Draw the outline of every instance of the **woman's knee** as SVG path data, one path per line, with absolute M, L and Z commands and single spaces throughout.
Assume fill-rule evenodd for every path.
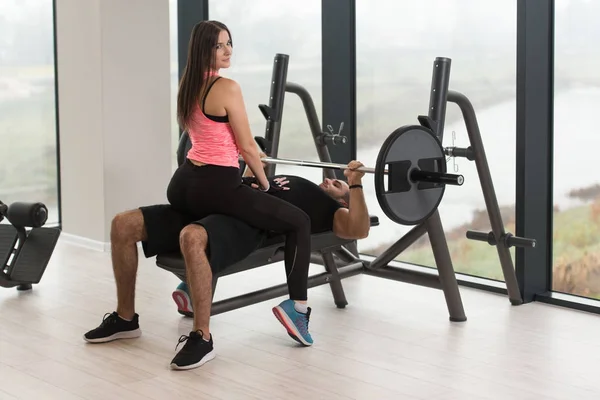
M 192 249 L 205 251 L 207 246 L 208 240 L 208 235 L 205 229 L 202 225 L 194 224 L 190 224 L 181 230 L 179 239 L 182 252 L 184 252 Z
M 147 238 L 143 215 L 140 209 L 132 210 L 119 213 L 112 219 L 111 226 L 111 242 L 124 242 L 133 243 L 141 241 Z

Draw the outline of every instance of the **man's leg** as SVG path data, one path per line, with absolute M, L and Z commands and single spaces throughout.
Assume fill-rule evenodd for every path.
M 200 256 L 205 258 L 205 263 L 210 265 L 210 270 L 205 270 L 211 274 L 215 271 L 222 271 L 246 258 L 262 244 L 267 237 L 267 233 L 234 217 L 224 215 L 214 214 L 197 221 L 181 230 L 179 249 L 205 249 Z M 187 282 L 181 282 L 172 295 L 180 314 L 193 318 L 193 305 L 191 301 L 190 290 Z M 187 255 L 189 261 L 188 266 L 199 264 L 194 261 L 194 252 Z M 210 282 L 207 277 L 205 282 Z M 189 236 L 185 233 L 193 233 Z M 189 241 L 190 245 L 185 244 Z
M 206 265 L 210 264 L 210 269 L 205 269 L 210 273 L 214 271 L 221 271 L 244 259 L 259 247 L 267 237 L 267 233 L 234 217 L 222 215 L 211 215 L 197 222 L 205 228 L 203 235 L 205 242 L 201 244 L 196 243 L 189 247 L 193 249 L 204 248 L 209 248 L 210 259 L 205 261 Z M 306 278 L 304 282 L 288 279 L 288 289 L 290 289 L 290 299 L 279 304 L 273 311 L 293 339 L 304 345 L 312 345 L 312 338 L 308 331 L 308 323 L 310 316 L 310 309 L 306 303 Z M 180 313 L 187 316 L 193 316 L 195 305 L 190 306 L 191 296 L 188 277 L 188 282 L 182 282 L 173 293 L 173 297 Z M 203 281 L 206 285 L 211 284 L 204 292 L 212 296 L 212 281 L 208 276 Z M 190 266 L 201 263 L 192 261 L 187 263 L 188 275 Z M 189 235 L 198 240 L 199 234 Z M 179 248 L 185 249 L 186 245 L 182 243 Z M 205 260 L 207 254 L 205 250 L 202 255 Z M 204 318 L 199 319 L 208 321 L 209 314 Z M 194 254 L 191 254 L 189 259 L 193 260 Z M 297 294 L 303 290 L 305 294 Z M 203 325 L 200 321 L 197 325 Z M 294 292 L 296 296 L 291 297 Z
M 138 209 L 120 213 L 113 218 L 111 226 L 111 253 L 113 268 L 117 289 L 117 310 L 105 316 L 100 326 L 88 332 L 84 336 L 85 340 L 92 343 L 102 343 L 118 339 L 135 338 L 141 335 L 139 327 L 138 316 L 135 312 L 135 287 L 138 263 L 137 242 L 145 240 L 147 236 L 142 212 Z
M 139 209 L 121 213 L 115 216 L 112 221 L 111 228 L 111 253 L 113 268 L 117 289 L 117 312 L 119 316 L 125 319 L 132 319 L 135 313 L 135 291 L 138 262 L 138 255 L 137 242 L 144 241 L 147 237 L 142 213 Z
M 202 330 L 205 340 L 210 338 L 209 322 L 212 302 L 212 273 L 206 253 L 206 249 L 208 241 L 208 236 L 206 230 L 200 225 L 192 224 L 183 229 L 180 235 L 180 245 L 186 266 L 186 275 L 194 312 L 194 321 L 193 330 Z
M 175 357 L 171 363 L 171 368 L 185 370 L 199 367 L 215 357 L 212 338 L 209 328 L 212 300 L 212 271 L 206 253 L 208 238 L 205 228 L 199 225 L 193 224 L 185 227 L 180 234 L 180 247 L 185 261 L 187 282 L 193 306 L 194 316 L 194 322 L 192 331 L 189 336 L 185 338 L 186 342 L 184 346 Z

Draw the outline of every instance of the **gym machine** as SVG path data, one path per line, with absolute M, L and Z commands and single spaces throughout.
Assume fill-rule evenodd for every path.
M 451 59 L 438 56 L 434 61 L 428 115 L 417 117 L 419 125 L 409 125 L 398 128 L 384 142 L 379 152 L 375 168 L 369 168 L 366 172 L 374 172 L 376 194 L 380 205 L 387 217 L 400 224 L 416 226 L 372 261 L 363 261 L 366 274 L 440 289 L 444 290 L 451 321 L 462 321 L 466 320 L 447 243 L 438 210 L 446 185 L 461 185 L 464 177 L 446 173 L 446 156 L 462 157 L 475 162 L 492 230 L 488 232 L 466 231 L 466 238 L 473 240 L 484 241 L 491 245 L 496 246 L 505 281 L 510 302 L 514 305 L 523 304 L 509 247 L 535 247 L 535 239 L 517 237 L 505 231 L 474 108 L 466 96 L 458 92 L 449 90 Z M 332 170 L 344 166 L 332 164 L 327 148 L 327 143 L 337 144 L 346 142 L 346 137 L 335 142 L 329 134 L 322 132 L 310 95 L 300 86 L 286 81 L 288 55 L 277 54 L 275 58 L 269 106 L 263 105 L 258 106 L 267 120 L 266 138 L 270 145 L 269 174 L 275 174 L 275 164 L 279 163 L 323 167 L 325 176 L 334 177 Z M 297 160 L 277 160 L 277 151 L 285 92 L 298 94 L 303 103 L 321 163 L 309 163 Z M 388 264 L 425 234 L 429 236 L 439 276 Z M 447 103 L 454 103 L 460 108 L 468 132 L 470 147 L 464 148 L 442 146 Z M 360 260 L 354 252 L 344 248 L 334 254 L 346 262 L 355 262 Z
M 330 232 L 312 236 L 312 251 L 311 262 L 324 265 L 326 272 L 309 277 L 309 288 L 329 283 L 337 308 L 344 308 L 347 304 L 341 280 L 361 273 L 442 290 L 444 294 L 451 321 L 467 321 L 438 208 L 447 185 L 461 186 L 465 179 L 460 175 L 448 174 L 446 156 L 462 157 L 475 162 L 492 228 L 490 233 L 467 231 L 467 238 L 485 241 L 497 248 L 510 300 L 513 305 L 523 304 L 512 261 L 508 248 L 512 246 L 535 247 L 535 240 L 517 237 L 505 232 L 474 110 L 466 96 L 448 89 L 451 59 L 435 58 L 428 115 L 417 117 L 419 124 L 402 126 L 391 133 L 382 145 L 374 168 L 365 168 L 365 172 L 373 174 L 377 199 L 385 215 L 396 223 L 414 226 L 410 231 L 372 261 L 360 259 L 356 249 L 356 241 L 342 240 Z M 259 108 L 266 119 L 266 133 L 262 142 L 269 157 L 263 160 L 267 163 L 267 175 L 274 175 L 277 163 L 322 168 L 324 177 L 335 178 L 334 170 L 346 167 L 332 162 L 327 145 L 343 145 L 348 139 L 340 134 L 323 132 L 311 97 L 307 90 L 298 84 L 287 82 L 289 55 L 277 54 L 274 60 L 269 105 L 261 104 Z M 285 92 L 297 94 L 303 103 L 320 162 L 310 162 L 277 158 Z M 274 263 L 283 260 L 284 239 L 276 236 L 270 238 L 251 255 L 213 277 L 213 290 L 219 277 Z M 438 274 L 390 265 L 395 258 L 426 233 L 430 239 Z M 446 106 L 449 101 L 459 105 L 464 117 L 471 145 L 467 148 L 442 147 Z M 211 315 L 217 314 L 284 295 L 287 291 L 286 283 L 212 303 Z M 157 265 L 185 281 L 185 265 L 182 254 L 158 254 Z M 177 152 L 180 163 L 191 143 L 184 133 Z M 371 226 L 378 226 L 378 217 L 371 215 Z
M 20 291 L 32 289 L 32 285 L 40 282 L 60 235 L 60 230 L 57 228 L 43 227 L 47 221 L 48 211 L 44 203 L 37 203 L 16 202 L 9 205 L 0 202 L 0 222 L 5 218 L 10 224 L 4 223 L 0 224 L 0 286 L 8 288 L 15 287 Z

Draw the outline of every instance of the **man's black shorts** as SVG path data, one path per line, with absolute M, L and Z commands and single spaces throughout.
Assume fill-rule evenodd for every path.
M 212 271 L 216 273 L 240 261 L 245 258 L 259 247 L 267 237 L 267 233 L 235 218 L 224 215 L 211 215 L 200 220 L 196 220 L 173 209 L 171 205 L 165 204 L 140 207 L 144 220 L 148 240 L 142 242 L 142 246 L 145 256 L 149 258 L 161 254 L 180 252 L 179 239 L 180 231 L 186 226 L 193 223 L 202 225 L 208 233 L 208 241 L 207 254 Z

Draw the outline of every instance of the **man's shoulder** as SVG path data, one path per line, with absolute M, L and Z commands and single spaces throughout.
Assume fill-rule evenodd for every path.
M 319 184 L 301 176 L 284 174 L 280 174 L 273 177 L 276 178 L 284 178 L 288 182 L 285 186 L 289 187 L 290 190 L 283 192 L 288 195 L 297 195 L 303 198 L 311 198 L 315 200 L 323 198 L 331 198 L 319 185 Z

